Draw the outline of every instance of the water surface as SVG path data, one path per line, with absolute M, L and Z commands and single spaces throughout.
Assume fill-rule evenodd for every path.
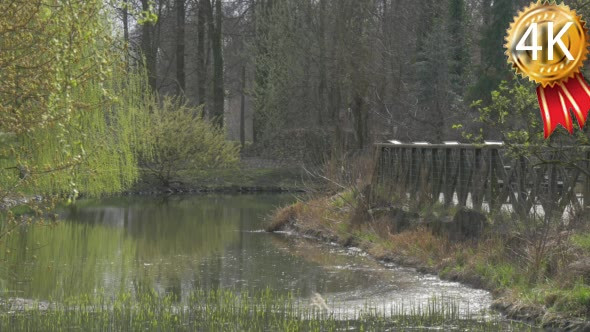
M 115 198 L 82 201 L 62 212 L 65 221 L 54 227 L 38 226 L 23 229 L 11 238 L 6 250 L 0 254 L 5 264 L 0 270 L 1 286 L 20 298 L 46 300 L 98 292 L 113 296 L 122 291 L 138 292 L 147 288 L 174 295 L 179 302 L 194 289 L 230 288 L 239 291 L 256 291 L 268 288 L 277 293 L 294 292 L 305 306 L 321 297 L 331 307 L 353 312 L 369 305 L 388 310 L 402 305 L 409 310 L 417 306 L 426 306 L 433 297 L 449 298 L 458 303 L 464 312 L 485 312 L 492 301 L 488 292 L 469 288 L 457 283 L 442 281 L 434 276 L 420 274 L 412 269 L 378 263 L 355 248 L 346 249 L 287 235 L 268 234 L 262 231 L 266 218 L 276 207 L 294 201 L 291 195 L 251 195 L 217 196 L 192 196 Z

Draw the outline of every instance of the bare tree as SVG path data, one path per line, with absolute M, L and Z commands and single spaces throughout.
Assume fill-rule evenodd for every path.
M 176 19 L 177 24 L 176 31 L 176 78 L 178 85 L 178 95 L 184 95 L 186 87 L 185 72 L 185 18 L 186 14 L 185 7 L 185 0 L 175 0 L 176 14 L 177 12 Z

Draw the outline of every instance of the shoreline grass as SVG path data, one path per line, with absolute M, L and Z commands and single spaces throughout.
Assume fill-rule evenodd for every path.
M 58 331 L 69 329 L 86 331 L 103 330 L 196 331 L 222 330 L 227 331 L 251 331 L 266 330 L 299 331 L 374 330 L 398 329 L 426 330 L 434 328 L 441 328 L 445 330 L 473 330 L 477 331 L 514 330 L 531 330 L 526 325 L 492 319 L 472 319 L 468 317 L 460 318 L 458 306 L 453 301 L 435 298 L 426 306 L 413 309 L 409 314 L 404 306 L 391 308 L 388 316 L 373 307 L 367 307 L 356 312 L 354 316 L 345 316 L 337 310 L 321 310 L 300 300 L 291 294 L 284 295 L 272 293 L 269 289 L 255 293 L 241 292 L 226 290 L 195 291 L 181 300 L 172 295 L 159 295 L 152 291 L 146 291 L 138 294 L 122 293 L 115 297 L 110 298 L 98 295 L 71 298 L 45 306 L 33 305 L 27 308 L 13 309 L 5 299 L 0 306 L 0 330 L 23 331 L 33 330 Z

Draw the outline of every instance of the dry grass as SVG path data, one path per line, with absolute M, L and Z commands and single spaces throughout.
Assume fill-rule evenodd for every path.
M 392 243 L 392 247 L 395 252 L 401 254 L 410 255 L 414 257 L 425 264 L 429 264 L 433 261 L 441 261 L 451 256 L 454 248 L 447 239 L 439 237 L 433 235 L 432 232 L 424 228 L 417 228 L 419 229 L 405 231 L 401 233 L 390 235 L 388 240 Z
M 412 266 L 421 270 L 439 274 L 444 278 L 460 281 L 476 287 L 487 289 L 510 303 L 508 311 L 513 311 L 516 317 L 528 311 L 542 322 L 566 316 L 590 317 L 590 287 L 568 269 L 568 264 L 584 257 L 590 257 L 590 232 L 584 237 L 561 233 L 550 238 L 540 254 L 538 243 L 528 240 L 517 234 L 491 235 L 478 241 L 453 242 L 445 237 L 437 236 L 424 227 L 413 228 L 399 233 L 391 229 L 391 223 L 384 219 L 359 223 L 350 223 L 358 206 L 354 206 L 354 193 L 346 192 L 337 195 L 301 202 L 276 212 L 276 227 L 292 223 L 298 231 L 345 244 L 358 246 L 375 258 Z M 572 244 L 575 238 L 577 245 Z
M 275 211 L 271 218 L 271 221 L 268 226 L 264 229 L 268 232 L 274 232 L 279 231 L 285 228 L 289 225 L 294 223 L 296 221 L 299 214 L 298 207 L 301 204 L 295 204 L 293 205 L 287 206 L 283 208 L 275 210 Z

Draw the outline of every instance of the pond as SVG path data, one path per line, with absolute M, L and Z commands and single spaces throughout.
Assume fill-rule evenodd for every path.
M 343 248 L 287 234 L 269 234 L 262 230 L 271 210 L 295 200 L 292 195 L 209 195 L 205 196 L 129 197 L 81 201 L 61 213 L 64 221 L 55 226 L 38 226 L 25 228 L 10 238 L 6 248 L 0 255 L 5 263 L 0 270 L 1 288 L 8 291 L 12 298 L 46 301 L 84 294 L 103 294 L 111 297 L 121 292 L 137 292 L 143 289 L 152 289 L 161 294 L 171 294 L 181 304 L 191 292 L 200 289 L 230 289 L 237 292 L 253 292 L 269 289 L 275 294 L 293 294 L 301 306 L 312 305 L 318 301 L 331 310 L 337 310 L 345 317 L 371 305 L 385 313 L 402 308 L 411 312 L 417 307 L 427 307 L 435 298 L 451 300 L 466 315 L 473 317 L 487 317 L 498 315 L 488 311 L 492 299 L 488 292 L 472 289 L 458 283 L 443 281 L 434 276 L 421 274 L 412 269 L 379 263 L 355 248 Z

